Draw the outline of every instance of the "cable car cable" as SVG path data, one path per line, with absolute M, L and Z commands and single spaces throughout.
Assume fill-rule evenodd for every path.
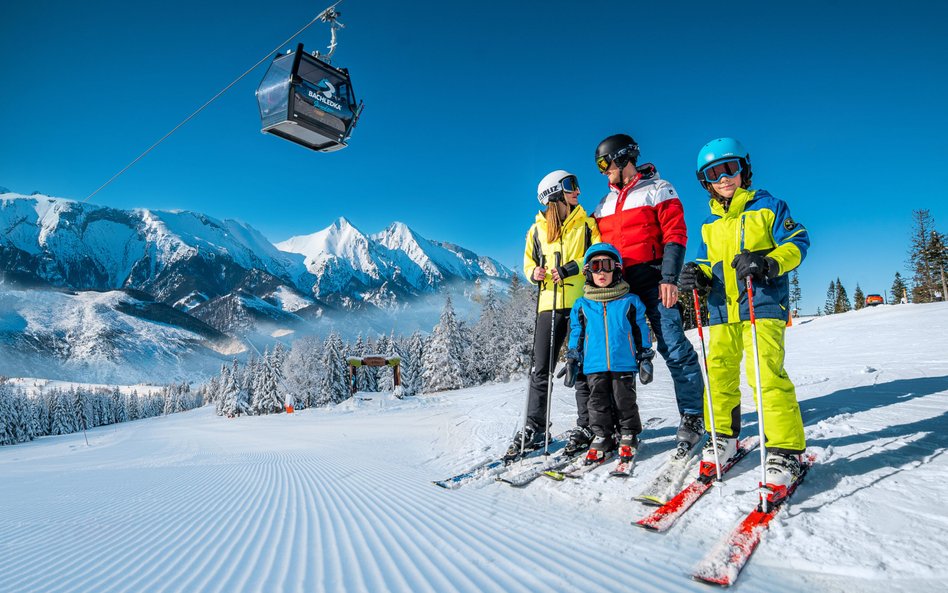
M 343 0 L 337 0 L 336 2 L 321 12 L 303 27 L 288 38 L 224 88 L 157 141 L 97 189 L 81 201 L 86 202 L 110 184 L 185 124 L 192 119 L 223 94 L 257 67 L 283 48 L 287 44 L 317 21 L 330 21 L 333 27 L 332 34 L 333 38 L 330 55 L 335 48 L 335 19 L 338 15 L 334 9 Z

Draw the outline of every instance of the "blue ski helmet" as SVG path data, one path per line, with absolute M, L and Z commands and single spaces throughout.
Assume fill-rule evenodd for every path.
M 620 253 L 612 244 L 602 242 L 594 244 L 588 248 L 584 255 L 584 261 L 583 272 L 587 283 L 591 285 L 594 284 L 591 272 L 588 267 L 590 260 L 597 255 L 606 255 L 615 261 L 618 267 L 616 272 L 613 276 L 613 281 L 610 286 L 617 284 L 622 278 L 622 258 Z
M 728 137 L 724 137 L 710 141 L 701 148 L 697 157 L 696 174 L 701 185 L 707 189 L 708 184 L 701 172 L 707 167 L 720 161 L 737 158 L 740 162 L 742 170 L 742 187 L 746 188 L 750 186 L 750 181 L 752 174 L 750 159 L 748 152 L 741 142 L 736 139 Z

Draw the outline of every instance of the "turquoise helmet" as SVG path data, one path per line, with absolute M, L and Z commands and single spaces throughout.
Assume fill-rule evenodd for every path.
M 698 154 L 696 168 L 696 174 L 701 185 L 707 188 L 707 183 L 702 172 L 706 167 L 720 161 L 736 158 L 740 161 L 742 169 L 742 186 L 749 187 L 752 174 L 750 159 L 748 152 L 741 142 L 734 138 L 724 137 L 710 141 L 702 147 Z
M 591 285 L 594 284 L 592 274 L 588 268 L 589 261 L 595 256 L 600 255 L 607 255 L 613 259 L 618 265 L 617 272 L 614 273 L 612 285 L 617 284 L 622 278 L 622 257 L 619 251 L 612 244 L 601 242 L 592 245 L 585 251 L 583 262 L 583 272 L 587 283 Z

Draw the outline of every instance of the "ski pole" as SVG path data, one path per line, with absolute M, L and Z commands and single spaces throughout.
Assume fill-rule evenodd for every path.
M 704 363 L 706 392 L 707 392 L 706 400 L 711 429 L 711 436 L 716 468 L 716 478 L 719 483 L 722 483 L 722 478 L 719 455 L 717 445 L 717 437 L 714 417 L 713 402 L 710 389 L 710 376 L 706 351 L 705 347 L 698 292 L 697 289 L 693 289 L 693 296 L 697 327 L 701 346 L 702 356 Z
M 761 489 L 766 485 L 766 448 L 764 418 L 762 400 L 761 378 L 755 313 L 753 301 L 753 287 L 752 278 L 749 274 L 746 278 L 748 300 L 755 368 L 757 410 L 759 421 L 759 431 L 761 466 L 761 474 L 762 478 L 759 491 L 759 504 L 762 511 L 768 512 L 766 500 Z
M 547 383 L 547 395 L 545 425 L 544 428 L 545 436 L 544 455 L 549 456 L 549 443 L 550 435 L 549 433 L 551 410 L 553 375 L 555 367 L 556 355 L 554 351 L 555 341 L 555 327 L 556 317 L 557 291 L 556 283 L 554 281 L 553 292 L 553 307 L 551 315 L 550 350 Z M 561 264 L 561 252 L 555 252 L 555 268 L 559 268 Z
M 538 327 L 540 302 L 545 279 L 538 282 L 537 299 L 537 304 L 535 317 L 534 340 L 534 348 L 532 366 L 531 372 L 535 372 L 536 368 L 536 336 Z M 525 430 L 528 418 L 530 397 L 530 389 L 528 386 L 525 402 L 522 427 L 521 428 L 521 456 L 525 446 Z M 545 269 L 546 257 L 541 254 L 540 256 L 539 267 Z

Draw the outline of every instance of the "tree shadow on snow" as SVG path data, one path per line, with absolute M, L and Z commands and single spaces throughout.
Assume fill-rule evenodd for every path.
M 805 486 L 813 493 L 834 492 L 838 494 L 829 504 L 845 498 L 903 472 L 913 470 L 933 461 L 948 450 L 948 411 L 938 416 L 909 423 L 890 426 L 880 430 L 832 438 L 809 440 L 808 445 L 838 448 L 865 442 L 865 447 L 842 455 L 835 450 L 831 461 L 818 463 L 807 477 Z M 876 474 L 871 482 L 848 479 L 871 473 Z
M 848 497 L 902 472 L 914 469 L 933 460 L 948 451 L 948 411 L 937 416 L 903 424 L 896 424 L 877 430 L 839 436 L 807 439 L 807 446 L 837 449 L 865 443 L 864 447 L 841 456 L 834 451 L 833 460 L 820 462 L 808 476 L 804 487 L 812 493 L 835 491 L 840 495 L 833 501 Z M 898 380 L 887 383 L 846 389 L 799 402 L 805 426 L 812 426 L 841 415 L 848 416 L 905 402 L 948 391 L 948 376 Z M 756 413 L 743 415 L 742 421 L 756 428 Z M 871 473 L 878 474 L 871 482 L 847 479 Z M 746 428 L 741 432 L 750 434 Z

